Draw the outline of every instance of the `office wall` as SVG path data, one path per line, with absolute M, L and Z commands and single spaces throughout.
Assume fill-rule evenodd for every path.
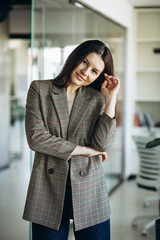
M 9 88 L 10 84 L 9 79 L 10 75 L 10 66 L 8 50 L 8 40 L 7 25 L 7 21 L 2 22 L 4 23 L 0 23 L 0 169 L 7 166 L 9 163 L 9 155 L 8 151 L 9 147 L 9 93 L 10 89 Z
M 30 34 L 31 32 L 31 10 L 29 9 L 21 10 L 23 9 L 19 9 L 15 10 L 14 8 L 14 11 L 10 11 L 9 14 L 8 28 L 9 34 Z
M 27 73 L 28 67 L 28 51 L 29 45 L 27 41 L 22 40 L 19 45 L 14 51 L 15 67 L 14 72 L 15 70 L 15 76 L 14 74 L 15 80 L 15 94 L 17 98 L 21 100 L 20 103 L 24 106 L 26 101 L 28 85 L 28 71 Z

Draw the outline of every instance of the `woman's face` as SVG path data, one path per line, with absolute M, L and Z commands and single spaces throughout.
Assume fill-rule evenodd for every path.
M 89 85 L 97 79 L 104 69 L 105 66 L 103 60 L 100 55 L 94 52 L 86 56 L 82 62 L 75 68 L 71 74 L 70 85 L 72 85 L 76 87 L 85 86 Z

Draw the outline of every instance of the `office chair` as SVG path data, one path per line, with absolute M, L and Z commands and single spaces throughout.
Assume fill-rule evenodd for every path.
M 136 183 L 138 187 L 143 188 L 149 190 L 157 191 L 159 196 L 149 197 L 145 199 L 144 200 L 144 206 L 148 206 L 150 201 L 157 200 L 159 200 L 159 216 L 157 213 L 157 217 L 155 216 L 143 216 L 135 217 L 132 222 L 132 226 L 136 228 L 138 220 L 149 218 L 152 218 L 151 222 L 150 220 L 146 225 L 145 224 L 142 231 L 142 235 L 148 235 L 148 231 L 151 227 L 155 225 L 155 221 L 159 218 L 160 214 L 160 146 L 155 147 L 151 148 L 146 148 L 147 143 L 152 140 L 153 140 L 153 137 L 147 137 L 137 136 L 139 137 L 134 137 L 134 139 L 138 153 L 139 157 L 139 170 L 138 175 L 136 179 Z

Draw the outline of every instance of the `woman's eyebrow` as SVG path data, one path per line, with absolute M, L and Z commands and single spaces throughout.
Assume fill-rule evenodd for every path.
M 99 70 L 94 67 L 95 70 L 99 72 L 101 72 Z M 90 63 L 86 57 L 85 60 L 89 63 L 90 65 Z

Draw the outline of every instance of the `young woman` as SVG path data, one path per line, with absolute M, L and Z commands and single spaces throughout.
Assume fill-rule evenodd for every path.
M 61 72 L 55 79 L 49 80 L 33 81 L 30 86 L 27 99 L 26 110 L 26 133 L 29 146 L 35 153 L 35 157 L 26 202 L 23 218 L 32 222 L 32 240 L 68 240 L 69 220 L 73 219 L 74 234 L 76 240 L 110 240 L 110 209 L 102 163 L 107 157 L 106 152 L 110 147 L 114 139 L 116 124 L 115 113 L 116 99 L 120 84 L 119 79 L 114 77 L 113 68 L 113 60 L 109 49 L 104 43 L 98 40 L 90 40 L 82 43 L 70 54 Z

